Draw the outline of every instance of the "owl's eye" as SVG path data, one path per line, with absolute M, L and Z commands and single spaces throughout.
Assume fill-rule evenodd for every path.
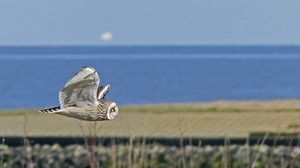
M 112 107 L 111 112 L 115 112 L 115 108 L 113 108 Z

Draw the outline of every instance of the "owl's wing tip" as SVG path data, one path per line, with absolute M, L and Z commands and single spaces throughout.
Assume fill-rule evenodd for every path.
M 97 95 L 98 99 L 99 100 L 105 97 L 108 92 L 109 92 L 110 87 L 109 83 L 108 85 L 102 86 L 99 87 L 97 91 Z

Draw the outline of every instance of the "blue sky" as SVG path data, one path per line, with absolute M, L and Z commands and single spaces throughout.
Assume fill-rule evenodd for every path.
M 16 0 L 2 0 L 0 3 L 0 45 L 57 45 L 61 44 L 66 45 L 86 45 L 90 44 L 97 45 L 124 44 L 128 45 L 133 44 L 221 44 L 300 44 L 300 1 L 298 0 L 221 0 L 89 0 L 85 1 L 81 0 L 53 0 L 49 1 L 35 0 L 28 0 L 24 1 Z M 100 34 L 106 31 L 112 32 L 113 36 L 113 40 L 109 41 L 101 41 Z

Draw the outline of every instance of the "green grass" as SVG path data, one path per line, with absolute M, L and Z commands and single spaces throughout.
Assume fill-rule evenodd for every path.
M 252 138 L 262 138 L 266 136 L 266 134 L 268 135 L 267 138 L 279 138 L 277 139 L 284 138 L 298 138 L 299 134 L 299 132 L 282 132 L 284 133 L 276 132 L 266 132 L 260 131 L 262 132 L 254 132 L 249 134 L 249 137 Z
M 130 112 L 146 112 L 144 113 L 151 112 L 159 113 L 178 112 L 194 112 L 198 113 L 205 112 L 210 112 L 225 113 L 232 112 L 236 113 L 247 112 L 300 112 L 300 101 L 296 100 L 275 100 L 273 101 L 219 101 L 208 103 L 196 103 L 164 104 L 142 105 L 137 105 L 121 106 L 119 110 L 123 113 Z M 15 115 L 32 114 L 30 115 L 38 114 L 38 109 L 22 109 L 18 110 L 0 110 L 0 115 Z
M 152 106 L 148 105 L 146 106 L 124 106 L 120 107 L 120 111 L 123 113 L 132 112 L 140 112 L 145 113 L 152 112 L 156 113 L 185 112 L 190 112 L 201 113 L 208 112 L 225 113 L 232 112 L 232 113 L 253 112 L 300 112 L 300 109 L 268 109 L 270 110 L 262 109 L 248 109 L 228 108 L 219 108 L 215 107 L 205 108 L 195 108 L 191 107 L 188 105 L 156 105 Z M 13 115 L 25 115 L 23 114 L 30 115 L 35 115 L 39 114 L 38 109 L 25 109 L 23 110 L 4 110 L 0 111 L 0 116 Z
M 172 105 L 155 105 L 135 106 L 131 106 L 121 107 L 122 112 L 170 112 L 221 112 L 219 113 L 226 112 L 239 112 L 288 112 L 300 112 L 300 109 L 297 108 L 293 109 L 258 109 L 260 108 L 254 109 L 232 108 L 212 107 L 205 108 L 193 107 L 193 105 L 189 104 L 184 105 L 184 104 L 179 105 L 175 104 L 170 104 Z
M 9 115 L 10 116 L 15 116 L 13 115 L 17 116 L 26 114 L 27 115 L 33 115 L 38 114 L 38 110 L 36 109 L 21 109 L 19 110 L 0 110 L 0 116 L 5 116 Z

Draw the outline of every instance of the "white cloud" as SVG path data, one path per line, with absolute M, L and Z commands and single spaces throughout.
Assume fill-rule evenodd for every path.
M 113 34 L 110 32 L 105 32 L 101 33 L 101 36 L 100 37 L 102 41 L 111 41 L 113 37 Z

